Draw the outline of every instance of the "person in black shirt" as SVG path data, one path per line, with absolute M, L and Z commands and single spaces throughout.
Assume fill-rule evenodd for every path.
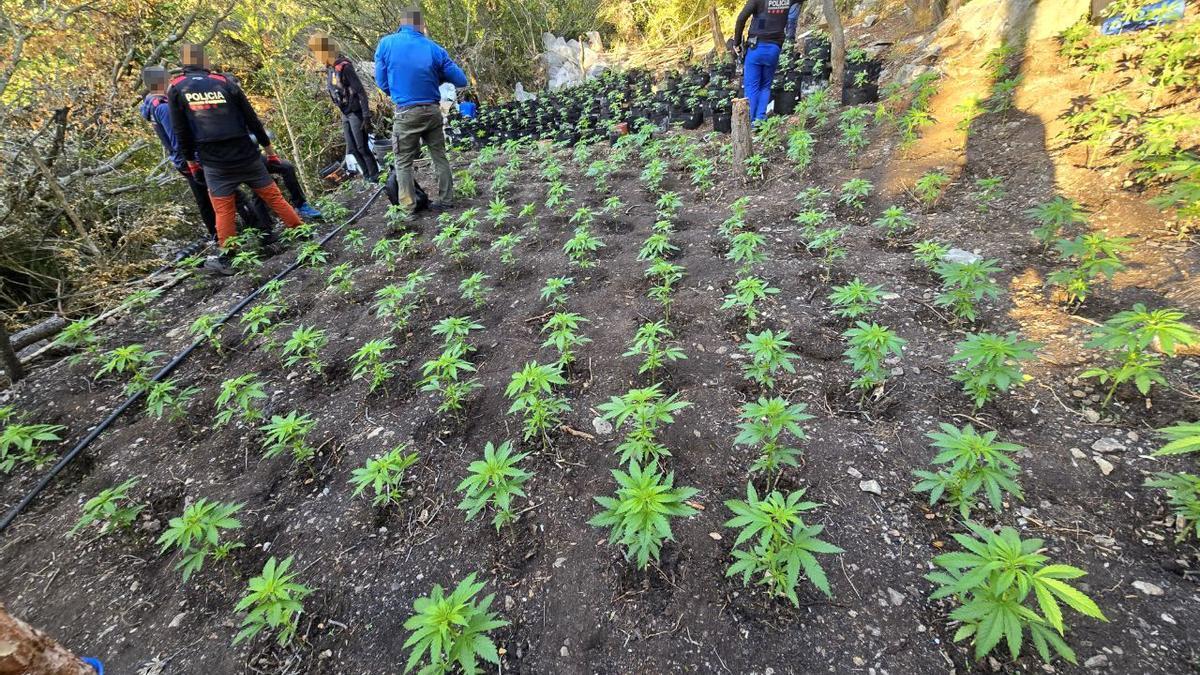
M 748 45 L 744 67 L 744 89 L 749 103 L 751 119 L 755 122 L 765 118 L 767 107 L 770 102 L 773 79 L 788 26 L 789 12 L 792 6 L 801 4 L 803 0 L 747 0 L 736 20 L 733 41 L 736 48 L 741 49 L 747 20 L 753 17 L 749 30 Z
M 235 191 L 240 184 L 247 184 L 289 228 L 301 226 L 302 221 L 267 172 L 257 145 L 249 138 L 252 133 L 262 146 L 268 162 L 277 158 L 264 128 L 241 88 L 231 78 L 210 71 L 202 47 L 185 42 L 181 49 L 183 73 L 173 79 L 167 93 L 171 124 L 181 154 L 187 162 L 189 172 L 195 177 L 202 169 L 215 212 L 218 243 L 222 246 L 237 233 Z M 228 270 L 228 259 L 223 253 L 216 263 L 223 274 Z
M 350 59 L 337 51 L 332 39 L 324 33 L 315 33 L 308 40 L 309 49 L 326 70 L 326 86 L 331 98 L 342 114 L 344 136 L 348 153 L 354 157 L 367 181 L 374 183 L 378 180 L 380 170 L 368 142 L 372 120 L 367 92 Z

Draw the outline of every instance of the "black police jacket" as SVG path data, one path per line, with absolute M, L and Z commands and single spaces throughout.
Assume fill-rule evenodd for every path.
M 735 44 L 741 46 L 746 22 L 753 15 L 748 36 L 762 42 L 772 42 L 782 44 L 785 38 L 789 10 L 792 5 L 802 4 L 803 0 L 747 0 L 743 8 L 736 19 L 734 37 Z
M 344 56 L 338 56 L 333 65 L 326 67 L 326 85 L 331 98 L 343 115 L 358 114 L 366 118 L 370 118 L 369 100 L 364 86 L 357 74 L 352 62 Z
M 232 77 L 199 68 L 185 68 L 182 74 L 171 81 L 167 94 L 172 126 L 181 154 L 185 157 L 197 156 L 201 164 L 219 166 L 237 166 L 261 158 L 256 143 L 248 137 L 252 134 L 265 146 L 269 142 L 267 133 L 241 88 Z

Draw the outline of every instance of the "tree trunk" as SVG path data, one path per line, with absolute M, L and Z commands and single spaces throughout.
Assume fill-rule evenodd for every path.
M 714 53 L 719 56 L 726 50 L 725 40 L 721 28 L 716 4 L 715 2 L 710 5 L 709 14 L 709 18 L 714 44 Z
M 753 139 L 749 114 L 749 103 L 747 98 L 733 99 L 732 112 L 732 134 L 733 156 L 735 172 L 745 180 L 748 176 L 748 169 L 746 160 L 754 154 L 753 147 Z
M 0 321 L 0 362 L 3 366 L 11 383 L 15 384 L 24 377 L 24 370 L 20 363 L 10 342 L 8 332 L 2 321 Z M 2 624 L 0 624 L 0 663 L 3 659 L 3 641 Z M 0 613 L 2 613 L 2 606 L 0 606 Z M 4 672 L 0 666 L 0 673 Z
M 831 59 L 833 87 L 839 101 L 841 92 L 845 62 L 845 37 L 841 20 L 835 5 L 835 0 L 823 0 L 823 9 L 826 20 L 829 25 L 832 55 Z
M 96 669 L 86 664 L 56 641 L 45 634 L 13 616 L 0 603 L 0 675 L 96 675 Z

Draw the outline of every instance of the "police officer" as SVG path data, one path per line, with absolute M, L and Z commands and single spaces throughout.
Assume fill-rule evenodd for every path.
M 758 121 L 765 118 L 768 105 L 771 99 L 771 90 L 774 76 L 787 30 L 791 6 L 802 4 L 802 0 L 747 0 L 736 20 L 733 41 L 736 50 L 742 48 L 746 22 L 753 17 L 748 36 L 749 49 L 746 53 L 744 67 L 744 90 L 749 103 L 751 121 Z
M 289 228 L 301 226 L 302 221 L 267 172 L 257 146 L 249 137 L 254 133 L 268 159 L 277 158 L 264 128 L 241 88 L 230 78 L 210 71 L 202 47 L 185 42 L 181 49 L 183 73 L 172 80 L 167 95 L 172 129 L 188 168 L 194 178 L 202 170 L 213 207 L 218 242 L 223 248 L 229 238 L 237 235 L 235 191 L 240 184 L 247 184 Z M 206 263 L 206 268 L 226 274 L 230 268 L 227 252 Z
M 380 170 L 368 142 L 372 119 L 367 92 L 350 59 L 337 51 L 331 38 L 323 33 L 315 33 L 308 39 L 308 48 L 326 69 L 326 87 L 333 101 L 342 114 L 342 123 L 347 152 L 354 157 L 366 181 L 377 182 Z

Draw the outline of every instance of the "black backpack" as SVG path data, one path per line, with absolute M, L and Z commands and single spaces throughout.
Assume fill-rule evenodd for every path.
M 385 186 L 385 190 L 390 203 L 393 205 L 399 205 L 399 193 L 398 182 L 395 170 L 389 172 L 389 176 Z M 428 209 L 431 203 L 429 197 L 419 184 L 414 177 L 414 189 L 416 200 L 413 211 L 414 214 Z

